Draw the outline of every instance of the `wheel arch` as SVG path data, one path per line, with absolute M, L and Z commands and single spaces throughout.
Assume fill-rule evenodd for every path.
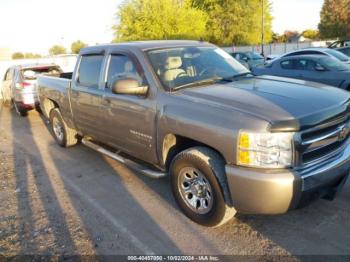
M 223 170 L 225 170 L 225 166 L 226 162 L 224 155 L 220 151 L 205 143 L 190 138 L 175 134 L 170 133 L 165 136 L 162 142 L 162 152 L 161 156 L 162 160 L 162 164 L 166 170 L 169 170 L 171 163 L 175 156 L 181 152 L 190 148 L 197 147 L 202 147 L 207 148 L 211 150 L 217 154 L 222 160 Z M 227 181 L 226 172 L 222 172 L 217 178 L 223 193 L 226 203 L 230 206 L 232 206 L 232 200 Z
M 49 119 L 51 110 L 55 108 L 59 108 L 59 107 L 58 103 L 48 98 L 44 98 L 44 99 L 40 104 L 42 111 L 45 117 Z

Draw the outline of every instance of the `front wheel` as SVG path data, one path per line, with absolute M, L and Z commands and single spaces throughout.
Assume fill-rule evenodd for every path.
M 73 129 L 67 126 L 67 125 L 63 119 L 59 110 L 59 109 L 55 108 L 51 110 L 50 115 L 50 123 L 52 132 L 55 139 L 58 144 L 63 147 L 67 147 L 75 145 L 78 141 L 77 136 L 77 132 Z
M 203 147 L 194 147 L 179 153 L 174 159 L 170 167 L 171 181 L 172 189 L 176 202 L 187 217 L 199 224 L 211 227 L 216 227 L 224 224 L 234 217 L 236 210 L 226 204 L 223 193 L 217 178 L 224 176 L 224 163 L 219 155 L 213 150 Z

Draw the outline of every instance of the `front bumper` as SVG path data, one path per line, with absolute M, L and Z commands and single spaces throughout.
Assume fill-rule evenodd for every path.
M 321 197 L 333 199 L 344 183 L 349 175 L 350 167 L 350 144 L 348 142 L 343 151 L 335 157 L 322 163 L 306 169 L 296 170 L 263 170 L 227 165 L 225 168 L 230 192 L 233 205 L 238 212 L 253 214 L 281 214 L 293 209 L 303 206 L 314 199 Z

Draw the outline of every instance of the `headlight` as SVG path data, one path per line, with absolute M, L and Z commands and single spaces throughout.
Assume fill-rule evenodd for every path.
M 292 164 L 293 158 L 292 141 L 294 133 L 255 133 L 241 130 L 238 137 L 237 160 L 238 165 L 253 167 L 264 168 L 281 168 L 290 167 Z

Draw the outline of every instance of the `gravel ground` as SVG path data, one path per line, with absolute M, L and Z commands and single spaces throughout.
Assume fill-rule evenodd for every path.
M 331 202 L 320 200 L 303 209 L 293 211 L 281 216 L 257 216 L 239 215 L 227 224 L 217 229 L 205 228 L 191 222 L 178 209 L 171 194 L 168 179 L 153 180 L 131 171 L 124 166 L 81 145 L 68 149 L 61 148 L 56 145 L 42 118 L 35 112 L 31 112 L 27 118 L 21 118 L 8 109 L 0 106 L 0 255 L 8 256 L 33 254 L 50 255 L 89 255 L 88 258 L 97 259 L 102 255 L 161 254 L 186 255 L 249 255 L 250 260 L 299 260 L 294 255 L 350 255 L 350 190 L 348 182 L 343 191 L 335 201 Z

